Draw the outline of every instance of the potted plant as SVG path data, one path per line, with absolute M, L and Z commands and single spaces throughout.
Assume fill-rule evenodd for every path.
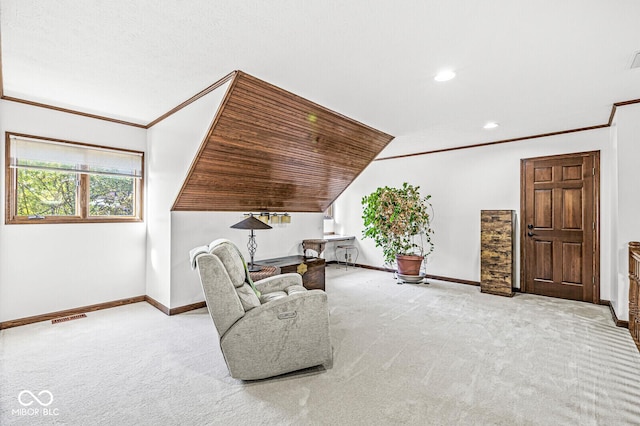
M 382 246 L 385 264 L 392 265 L 394 261 L 397 262 L 399 274 L 410 276 L 418 276 L 423 261 L 434 249 L 431 237 L 433 232 L 430 226 L 430 221 L 433 210 L 430 201 L 431 195 L 421 196 L 419 192 L 419 186 L 414 186 L 404 182 L 401 188 L 379 187 L 372 193 L 362 198 L 364 226 L 363 237 L 374 239 L 377 248 Z

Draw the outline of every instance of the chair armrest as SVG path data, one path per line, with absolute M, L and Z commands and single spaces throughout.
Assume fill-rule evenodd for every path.
M 264 294 L 269 293 L 276 291 L 286 291 L 287 288 L 294 285 L 298 285 L 302 286 L 302 279 L 301 275 L 294 273 L 287 273 L 285 274 L 277 275 L 265 278 L 254 283 L 257 290 Z
M 252 320 L 256 317 L 262 317 L 255 319 L 262 323 L 264 321 L 282 319 L 278 315 L 298 309 L 308 309 L 309 311 L 318 310 L 325 310 L 328 317 L 327 294 L 321 290 L 309 290 L 305 292 L 296 293 L 273 301 L 255 308 L 245 314 L 245 320 Z

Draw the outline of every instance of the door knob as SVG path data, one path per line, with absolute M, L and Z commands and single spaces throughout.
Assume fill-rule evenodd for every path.
M 534 228 L 533 224 L 528 224 L 527 227 L 529 229 L 533 229 Z
M 529 231 L 527 234 L 530 238 L 531 237 L 535 235 L 534 233 Z

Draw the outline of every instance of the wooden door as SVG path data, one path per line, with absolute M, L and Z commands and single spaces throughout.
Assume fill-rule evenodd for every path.
M 599 152 L 581 153 L 521 160 L 521 291 L 531 293 L 561 298 L 599 303 L 599 218 Z

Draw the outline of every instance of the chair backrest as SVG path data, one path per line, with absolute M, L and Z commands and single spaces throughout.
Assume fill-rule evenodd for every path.
M 262 304 L 252 288 L 248 283 L 246 275 L 245 262 L 238 248 L 231 242 L 227 240 L 220 242 L 217 240 L 210 245 L 210 253 L 218 257 L 222 262 L 226 270 L 245 311 L 248 311 Z
M 218 331 L 220 338 L 237 321 L 244 316 L 245 312 L 260 305 L 260 301 L 249 284 L 245 281 L 246 275 L 243 258 L 235 245 L 229 241 L 214 241 L 209 247 L 209 254 L 201 254 L 196 257 L 196 263 L 205 298 L 209 312 Z

